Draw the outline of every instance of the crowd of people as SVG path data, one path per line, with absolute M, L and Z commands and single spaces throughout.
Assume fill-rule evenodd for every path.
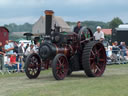
M 27 44 L 25 47 L 23 42 L 22 44 L 21 42 L 20 46 L 18 43 L 11 40 L 6 40 L 5 44 L 6 43 L 3 47 L 2 42 L 0 42 L 0 69 L 1 71 L 4 67 L 7 68 L 9 69 L 7 70 L 13 70 L 13 72 L 15 68 L 15 71 L 20 72 L 24 72 L 24 63 L 27 56 L 32 53 L 37 53 L 40 45 L 41 44 L 37 42 L 36 44 L 29 44 L 31 45 Z
M 120 42 L 120 43 L 119 45 L 117 41 L 116 41 L 111 44 L 113 45 L 107 48 L 106 47 L 106 51 L 108 59 L 111 59 L 112 61 L 112 62 L 116 63 L 125 62 L 123 61 L 128 61 L 128 49 L 125 43 L 126 42 Z

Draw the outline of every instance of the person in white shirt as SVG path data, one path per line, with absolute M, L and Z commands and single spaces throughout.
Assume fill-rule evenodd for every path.
M 98 25 L 96 29 L 98 30 L 94 33 L 95 40 L 100 41 L 102 42 L 104 39 L 104 34 L 101 30 L 101 27 L 99 26 Z
M 23 56 L 25 52 L 24 43 L 21 43 L 21 45 L 18 49 L 18 54 L 21 56 Z
M 33 49 L 34 49 L 34 52 L 37 53 L 38 53 L 40 44 L 41 43 L 37 42 Z
M 25 58 L 24 56 L 25 52 L 24 43 L 21 43 L 20 47 L 18 49 L 19 62 L 19 65 L 22 64 L 22 66 L 21 70 L 23 71 L 24 70 L 24 66 Z
M 35 53 L 34 49 L 34 45 L 31 44 L 30 47 L 27 48 L 25 54 L 25 56 L 27 56 L 32 53 Z

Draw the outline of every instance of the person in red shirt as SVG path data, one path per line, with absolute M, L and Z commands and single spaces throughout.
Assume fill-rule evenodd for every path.
M 14 54 L 12 56 L 11 54 L 10 60 L 11 65 L 12 64 L 16 64 L 16 55 Z
M 17 68 L 19 72 L 19 65 L 17 61 L 16 63 L 16 54 L 12 54 L 10 58 L 10 63 L 13 67 L 14 66 L 17 64 Z

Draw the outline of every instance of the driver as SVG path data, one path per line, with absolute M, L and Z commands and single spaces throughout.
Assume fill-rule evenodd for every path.
M 100 41 L 102 42 L 104 39 L 104 34 L 101 30 L 101 27 L 99 26 L 98 25 L 96 29 L 98 30 L 94 33 L 95 40 Z
M 78 34 L 81 28 L 82 28 L 80 20 L 79 22 L 78 20 L 77 25 L 74 29 L 74 32 Z

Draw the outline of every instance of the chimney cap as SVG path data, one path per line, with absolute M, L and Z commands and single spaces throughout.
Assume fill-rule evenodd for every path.
M 53 15 L 54 13 L 54 11 L 50 10 L 45 10 L 45 15 Z

